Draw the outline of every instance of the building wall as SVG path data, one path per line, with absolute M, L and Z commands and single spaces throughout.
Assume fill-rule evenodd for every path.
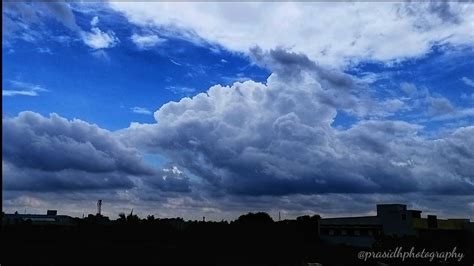
M 404 236 L 417 235 L 417 231 L 412 227 L 414 217 L 413 219 L 414 212 L 410 211 L 406 209 L 406 205 L 396 204 L 382 204 L 377 206 L 377 215 L 380 219 L 381 224 L 383 228 L 383 232 L 385 235 L 398 236 Z
M 468 219 L 446 219 L 448 220 L 441 219 L 437 219 L 437 229 L 450 230 L 461 230 L 468 229 L 469 221 Z M 428 224 L 428 220 L 425 218 L 416 218 L 418 219 L 413 219 L 413 227 L 418 230 L 423 229 L 427 229 L 429 228 Z

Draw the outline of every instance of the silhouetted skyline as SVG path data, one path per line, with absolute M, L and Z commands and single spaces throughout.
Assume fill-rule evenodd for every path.
M 27 262 L 42 263 L 46 262 L 55 264 L 61 261 L 70 260 L 71 252 L 78 252 L 82 254 L 75 262 L 89 263 L 92 257 L 97 262 L 104 261 L 126 263 L 134 262 L 187 264 L 228 265 L 311 265 L 307 263 L 367 263 L 371 264 L 384 262 L 397 265 L 424 264 L 428 262 L 436 264 L 454 263 L 458 266 L 474 262 L 474 223 L 466 219 L 439 219 L 433 215 L 423 216 L 421 210 L 411 210 L 401 204 L 378 204 L 376 208 L 376 215 L 371 216 L 336 218 L 325 218 L 318 215 L 308 215 L 300 216 L 295 219 L 275 220 L 264 212 L 242 214 L 235 221 L 207 221 L 204 216 L 202 220 L 187 221 L 179 217 L 169 218 L 157 218 L 152 215 L 142 218 L 133 213 L 119 213 L 117 220 L 98 214 L 90 214 L 83 218 L 77 218 L 61 215 L 55 210 L 48 210 L 47 214 L 2 214 L 2 240 L 8 243 L 6 256 L 2 258 L 2 262 Z M 412 256 L 402 260 L 401 256 L 410 252 L 437 252 L 443 257 L 433 257 L 435 253 L 421 257 Z M 56 251 L 58 255 L 45 259 L 40 257 L 45 247 Z M 10 253 L 16 249 L 35 256 L 16 257 Z M 109 257 L 118 250 L 123 250 L 128 255 L 123 257 Z M 377 252 L 386 252 L 392 254 L 392 258 L 376 257 Z

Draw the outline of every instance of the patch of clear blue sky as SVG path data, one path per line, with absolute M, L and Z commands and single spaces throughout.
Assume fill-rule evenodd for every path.
M 227 85 L 235 81 L 247 78 L 257 81 L 264 82 L 269 75 L 268 71 L 251 64 L 244 55 L 229 52 L 224 49 L 216 50 L 205 44 L 200 45 L 177 38 L 170 38 L 165 42 L 148 50 L 139 50 L 129 37 L 134 33 L 143 34 L 143 30 L 132 25 L 118 13 L 106 9 L 88 13 L 75 12 L 77 24 L 85 30 L 89 30 L 91 18 L 98 15 L 100 19 L 98 26 L 102 31 L 113 30 L 120 41 L 117 46 L 104 50 L 102 56 L 98 56 L 97 52 L 84 45 L 77 35 L 53 19 L 46 21 L 47 29 L 56 36 L 61 35 L 71 36 L 73 40 L 67 44 L 55 41 L 46 36 L 37 42 L 14 41 L 12 47 L 2 46 L 3 58 L 2 89 L 10 89 L 9 79 L 38 85 L 50 91 L 40 92 L 38 97 L 19 96 L 11 97 L 3 97 L 3 115 L 15 116 L 19 111 L 30 110 L 46 115 L 55 112 L 67 118 L 78 118 L 111 130 L 127 127 L 133 121 L 145 123 L 154 123 L 153 116 L 134 113 L 129 109 L 136 106 L 146 108 L 153 112 L 168 101 L 178 101 L 184 96 L 191 96 L 207 90 L 211 86 L 217 84 Z M 363 62 L 348 70 L 350 74 L 361 77 L 368 73 L 374 73 L 380 78 L 371 85 L 380 100 L 401 97 L 400 83 L 405 82 L 413 83 L 420 88 L 428 88 L 431 93 L 437 93 L 448 99 L 456 106 L 463 108 L 472 107 L 472 102 L 461 98 L 462 93 L 472 94 L 474 89 L 461 82 L 462 77 L 474 78 L 474 52 L 472 48 L 436 46 L 430 53 L 419 58 L 405 60 L 401 63 L 389 66 L 381 63 Z M 358 120 L 340 111 L 333 125 L 347 128 Z M 444 124 L 439 122 L 426 122 L 427 128 L 436 129 Z M 391 119 L 409 120 L 411 118 L 402 113 L 391 117 Z M 49 49 L 50 53 L 41 53 L 38 48 Z M 466 118 L 471 125 L 474 121 L 471 116 Z

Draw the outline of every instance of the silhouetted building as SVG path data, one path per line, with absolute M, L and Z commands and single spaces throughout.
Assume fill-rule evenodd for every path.
M 372 216 L 333 218 L 320 219 L 320 237 L 325 241 L 336 244 L 345 244 L 355 246 L 372 246 L 375 242 L 378 236 L 390 236 L 397 237 L 426 235 L 425 231 L 430 229 L 432 234 L 434 230 L 461 230 L 472 231 L 474 227 L 469 219 L 449 219 L 443 220 L 439 219 L 434 215 L 428 215 L 427 218 L 421 218 L 421 210 L 407 210 L 407 206 L 402 204 L 379 204 L 377 207 L 377 216 Z
M 49 216 L 53 216 L 57 215 L 57 210 L 47 210 L 47 215 Z
M 47 210 L 47 214 L 21 214 L 17 213 L 11 214 L 5 214 L 2 221 L 2 225 L 7 225 L 23 223 L 30 223 L 36 225 L 46 225 L 50 224 L 59 225 L 74 225 L 74 218 L 64 215 L 57 215 L 57 210 Z

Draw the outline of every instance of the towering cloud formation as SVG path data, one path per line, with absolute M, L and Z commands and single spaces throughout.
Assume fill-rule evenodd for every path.
M 46 117 L 32 112 L 22 112 L 16 118 L 3 117 L 3 165 L 4 187 L 6 191 L 83 191 L 96 190 L 121 191 L 115 200 L 137 200 L 167 202 L 169 208 L 219 208 L 237 202 L 247 202 L 264 209 L 271 202 L 297 210 L 318 206 L 308 201 L 341 201 L 348 197 L 372 202 L 374 197 L 393 197 L 401 194 L 425 199 L 431 195 L 471 195 L 474 191 L 474 126 L 462 127 L 435 138 L 427 137 L 420 125 L 386 118 L 394 111 L 383 110 L 384 102 L 376 101 L 368 88 L 349 75 L 319 66 L 304 55 L 278 49 L 265 52 L 257 47 L 250 52 L 254 61 L 272 71 L 265 84 L 252 81 L 237 82 L 231 86 L 213 86 L 206 92 L 163 105 L 154 115 L 157 122 L 153 124 L 134 123 L 128 128 L 113 133 L 81 120 L 67 120 L 55 114 Z M 165 157 L 169 161 L 166 167 L 150 167 L 141 157 L 147 153 Z M 357 122 L 345 129 L 335 126 L 336 121 L 341 112 L 357 117 Z M 403 91 L 411 95 L 421 94 L 417 88 L 409 84 L 402 84 Z M 220 205 L 215 201 L 215 197 L 226 200 Z M 423 98 L 432 99 L 427 93 Z M 284 202 L 291 199 L 291 205 Z
M 235 84 L 230 87 L 213 86 L 205 93 L 166 104 L 154 113 L 158 124 L 136 124 L 118 133 L 123 139 L 150 152 L 163 153 L 197 176 L 202 177 L 210 187 L 234 194 L 263 195 L 305 194 L 333 192 L 338 193 L 390 193 L 409 192 L 444 193 L 472 193 L 474 189 L 474 154 L 472 150 L 474 143 L 468 135 L 474 133 L 474 127 L 461 128 L 440 139 L 429 139 L 420 134 L 421 126 L 405 122 L 367 117 L 346 130 L 336 129 L 333 124 L 337 114 L 343 110 L 372 110 L 366 104 L 371 102 L 370 95 L 362 94 L 356 82 L 348 75 L 328 70 L 318 66 L 302 54 L 289 53 L 281 49 L 274 50 L 267 53 L 255 48 L 253 54 L 257 61 L 274 71 L 265 84 L 249 81 Z

